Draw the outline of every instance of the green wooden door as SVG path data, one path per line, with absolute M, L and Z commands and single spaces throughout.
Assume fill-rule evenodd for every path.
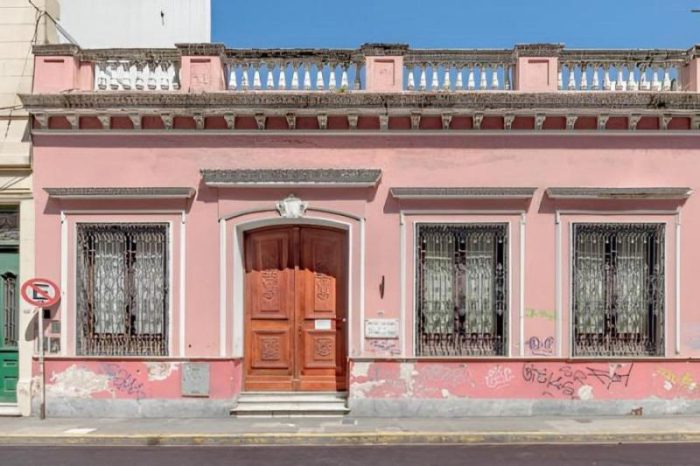
M 16 247 L 0 247 L 0 402 L 16 402 L 16 388 L 18 377 L 18 350 L 17 345 L 19 337 L 19 291 L 18 287 L 19 263 L 18 251 Z

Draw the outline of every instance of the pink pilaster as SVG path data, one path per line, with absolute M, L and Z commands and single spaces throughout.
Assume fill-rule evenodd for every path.
M 558 55 L 563 46 L 554 44 L 520 44 L 515 47 L 514 52 L 516 60 L 514 74 L 514 90 L 530 92 L 557 92 Z
M 181 64 L 181 89 L 185 92 L 198 92 L 221 91 L 226 89 L 224 77 L 224 70 L 223 63 L 221 58 L 224 52 L 224 44 L 176 44 L 182 53 Z
M 400 44 L 364 44 L 361 49 L 365 56 L 366 72 L 366 90 L 370 92 L 401 92 L 403 89 L 403 56 L 407 50 L 407 46 Z

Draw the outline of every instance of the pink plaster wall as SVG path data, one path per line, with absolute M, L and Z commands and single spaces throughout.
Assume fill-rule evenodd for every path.
M 60 210 L 85 208 L 85 204 L 48 201 L 42 187 L 99 186 L 192 186 L 199 190 L 189 205 L 177 200 L 153 204 L 103 203 L 98 207 L 117 209 L 132 208 L 187 209 L 185 350 L 184 357 L 218 357 L 220 344 L 219 293 L 219 218 L 244 209 L 263 207 L 269 210 L 259 218 L 275 218 L 274 203 L 293 191 L 313 207 L 336 209 L 366 218 L 366 246 L 364 291 L 365 317 L 401 318 L 400 254 L 407 256 L 405 330 L 400 340 L 366 341 L 364 354 L 360 350 L 359 300 L 352 309 L 353 338 L 350 355 L 383 358 L 412 357 L 412 277 L 413 225 L 421 216 L 407 216 L 406 250 L 400 250 L 399 209 L 436 209 L 469 211 L 526 209 L 524 355 L 540 358 L 556 357 L 559 343 L 563 350 L 561 357 L 568 357 L 567 231 L 570 221 L 667 221 L 666 358 L 700 357 L 700 316 L 696 308 L 700 292 L 694 281 L 700 274 L 700 246 L 693 239 L 700 237 L 700 201 L 695 194 L 685 202 L 624 201 L 566 202 L 551 200 L 544 195 L 544 188 L 556 186 L 698 186 L 700 149 L 692 136 L 593 136 L 589 137 L 543 136 L 456 136 L 444 139 L 438 136 L 246 136 L 202 135 L 182 136 L 142 135 L 132 137 L 92 135 L 70 136 L 34 135 L 34 177 L 37 215 L 36 274 L 60 281 Z M 382 168 L 382 181 L 376 189 L 317 190 L 213 189 L 201 184 L 200 168 L 289 168 L 291 160 L 296 168 Z M 459 201 L 401 204 L 389 195 L 390 186 L 530 186 L 539 188 L 531 202 Z M 680 352 L 675 354 L 675 259 L 673 254 L 675 217 L 654 215 L 563 215 L 563 296 L 561 314 L 557 315 L 555 279 L 555 210 L 564 209 L 613 211 L 632 210 L 669 211 L 678 208 L 682 211 L 681 314 Z M 511 355 L 519 355 L 519 261 L 518 238 L 521 218 L 516 214 L 476 215 L 472 212 L 453 216 L 452 221 L 508 221 L 511 225 Z M 228 236 L 227 259 L 226 357 L 232 355 L 233 295 L 232 245 Z M 658 389 L 656 369 L 678 361 L 649 362 L 643 386 L 650 397 Z M 522 364 L 502 360 L 515 375 L 523 372 Z M 555 341 L 558 318 L 563 322 L 562 342 Z M 690 362 L 675 371 L 696 374 Z M 229 233 L 237 222 L 258 218 L 253 216 L 227 222 Z M 360 297 L 360 280 L 353 280 L 353 296 Z M 385 298 L 379 296 L 379 282 L 385 277 Z M 359 266 L 359 248 L 353 251 L 353 267 Z M 178 296 L 178 283 L 175 279 L 173 296 Z M 346 218 L 355 232 L 359 226 Z M 143 222 L 149 215 L 134 215 Z M 469 363 L 468 358 L 449 367 Z M 536 337 L 540 345 L 528 343 Z M 69 316 L 74 311 L 69 299 Z
M 366 57 L 366 58 L 366 90 L 373 92 L 401 92 L 403 88 L 403 56 L 390 56 Z
M 351 384 L 351 398 L 381 398 L 446 399 L 450 398 L 497 399 L 635 400 L 651 398 L 667 400 L 679 398 L 686 399 L 700 399 L 700 365 L 686 361 L 640 361 L 636 362 L 616 361 L 609 362 L 591 361 L 447 361 L 440 362 L 422 361 L 395 363 L 383 361 L 379 362 L 353 362 Z
M 101 399 L 175 399 L 182 398 L 182 361 L 172 360 L 147 360 L 131 359 L 125 360 L 104 358 L 83 360 L 69 359 L 49 359 L 46 363 L 46 390 L 49 395 L 65 397 Z M 241 391 L 241 361 L 227 360 L 207 360 L 201 361 L 209 365 L 210 384 L 208 399 L 230 399 Z M 39 374 L 38 362 L 34 361 L 34 375 Z

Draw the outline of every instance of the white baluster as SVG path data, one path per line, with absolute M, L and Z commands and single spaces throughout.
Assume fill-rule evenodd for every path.
M 323 90 L 325 87 L 324 79 L 323 74 L 323 64 L 319 64 L 321 65 L 317 65 L 316 89 L 317 90 Z
M 301 65 L 298 66 L 294 64 L 292 64 L 293 74 L 292 73 L 291 89 L 294 90 L 298 90 L 299 88 L 299 68 Z
M 658 68 L 654 69 L 652 67 L 652 80 L 651 89 L 654 91 L 659 91 L 661 88 L 661 83 L 659 79 L 659 74 L 660 70 Z
M 560 67 L 558 71 L 557 82 L 557 86 L 558 90 L 563 90 L 563 67 Z
M 241 86 L 242 90 L 248 90 L 250 89 L 249 80 L 249 67 L 245 66 L 243 66 L 241 72 Z
M 280 63 L 279 66 L 278 84 L 277 87 L 278 90 L 285 90 L 287 86 L 286 81 L 286 76 L 287 64 L 285 63 Z
M 421 72 L 419 85 L 419 89 L 422 91 L 426 90 L 427 86 L 426 71 L 426 67 L 425 65 L 421 65 Z
M 145 84 L 144 79 L 144 75 L 145 73 L 144 68 L 138 67 L 137 66 L 135 81 L 135 88 L 138 90 L 143 90 Z
M 596 65 L 594 65 L 593 73 L 592 78 L 592 82 L 591 89 L 594 90 L 599 90 L 600 88 L 599 73 L 599 67 Z
M 645 68 L 640 68 L 640 82 L 639 89 L 645 91 L 649 91 L 651 87 L 651 85 L 647 77 L 647 71 L 649 71 Z
M 331 64 L 329 64 L 329 84 L 328 86 L 329 90 L 334 90 L 337 88 L 336 81 L 336 66 Z
M 610 77 L 609 65 L 605 65 L 604 68 L 604 72 L 603 89 L 606 90 L 612 90 L 612 85 Z
M 238 85 L 237 84 L 237 77 L 236 75 L 237 71 L 237 67 L 234 65 L 230 65 L 229 68 L 228 89 L 232 90 L 236 90 Z
M 455 89 L 456 91 L 464 89 L 463 88 L 463 70 L 462 66 L 457 68 L 456 76 Z
M 274 69 L 274 65 L 266 65 L 267 76 L 266 81 L 266 89 L 269 90 L 273 90 L 274 88 L 274 79 L 273 75 Z
M 571 64 L 567 65 L 568 71 L 568 80 L 567 89 L 570 90 L 576 90 L 575 69 L 575 65 Z
M 132 86 L 131 75 L 131 68 L 128 63 L 122 63 L 120 69 L 121 67 L 120 78 L 120 82 L 122 89 L 126 90 L 130 90 Z
M 671 89 L 671 86 L 670 71 L 668 66 L 664 66 L 663 91 L 667 91 Z
M 408 71 L 407 86 L 407 90 L 413 91 L 415 88 L 415 84 L 413 68 L 409 68 Z
M 96 63 L 95 67 L 96 71 L 95 73 L 98 78 L 97 78 L 95 82 L 96 86 L 96 89 L 103 90 L 107 89 L 107 79 L 103 64 Z
M 450 91 L 451 89 L 451 79 L 450 75 L 451 71 L 451 66 L 452 65 L 446 64 L 444 68 L 443 84 L 442 88 L 446 91 Z
M 638 90 L 638 85 L 636 81 L 635 74 L 635 65 L 629 63 L 628 67 L 628 71 L 627 90 L 631 91 L 635 91 Z
M 473 90 L 476 88 L 475 81 L 475 75 L 474 71 L 475 65 L 470 65 L 469 69 L 468 80 L 468 85 L 467 83 L 468 90 Z
M 168 67 L 168 77 L 170 88 L 170 90 L 175 90 L 179 89 L 179 85 L 177 73 L 175 64 L 171 63 Z
M 349 86 L 349 81 L 347 68 L 348 68 L 346 64 L 344 64 L 343 67 L 341 79 L 341 89 L 347 90 Z
M 588 70 L 588 65 L 582 63 L 581 68 L 581 72 L 579 90 L 587 90 L 588 88 L 588 80 L 587 76 Z
M 109 81 L 110 89 L 115 90 L 119 89 L 119 85 L 118 74 L 119 65 L 117 63 L 113 63 L 108 68 L 110 77 Z
M 431 83 L 431 90 L 433 91 L 437 91 L 439 87 L 438 76 L 438 66 L 440 65 L 435 65 L 431 66 L 431 74 L 432 78 Z
M 260 70 L 259 72 L 260 65 L 258 64 L 254 64 L 253 67 L 254 72 L 253 83 L 253 88 L 256 90 L 260 90 L 262 87 L 261 83 Z
M 156 65 L 149 65 L 149 76 L 147 81 L 147 85 L 148 89 L 153 90 L 155 90 L 157 86 L 157 69 Z
M 486 68 L 484 65 L 480 65 L 480 75 L 479 90 L 483 90 L 487 89 L 487 83 Z
M 510 66 L 508 65 L 503 65 L 504 81 L 504 89 L 507 90 L 511 90 L 510 71 Z
M 307 64 L 304 68 L 304 78 L 303 82 L 304 90 L 310 90 L 311 88 L 310 68 L 311 64 Z
M 491 80 L 491 88 L 495 90 L 499 89 L 500 85 L 498 75 L 498 68 L 496 67 L 490 67 L 492 79 Z
M 623 65 L 618 64 L 617 66 L 616 64 L 616 70 L 617 74 L 615 88 L 618 91 L 624 91 L 626 86 L 626 84 L 624 78 L 624 69 Z

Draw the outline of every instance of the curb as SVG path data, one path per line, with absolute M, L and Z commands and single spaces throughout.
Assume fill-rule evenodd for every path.
M 82 436 L 42 434 L 36 435 L 7 435 L 0 437 L 0 445 L 88 446 L 263 446 L 267 445 L 308 446 L 376 445 L 449 444 L 481 445 L 490 444 L 561 444 L 586 443 L 590 444 L 617 443 L 679 443 L 700 442 L 700 431 L 684 432 L 594 433 L 524 432 L 476 432 L 468 433 L 446 432 L 387 432 L 331 433 L 191 434 L 123 434 L 90 434 Z

